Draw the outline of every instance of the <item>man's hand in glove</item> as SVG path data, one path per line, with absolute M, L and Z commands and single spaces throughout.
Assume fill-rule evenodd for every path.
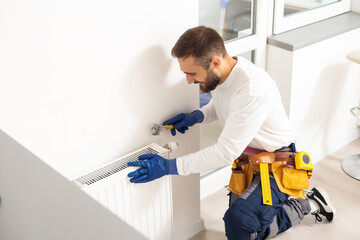
M 154 154 L 143 154 L 145 155 L 140 155 L 138 159 L 142 161 L 128 162 L 128 166 L 141 167 L 137 170 L 129 173 L 128 176 L 130 178 L 130 182 L 137 183 L 143 183 L 148 182 L 169 174 L 176 175 L 178 174 L 176 164 L 176 159 L 166 159 L 158 155 Z
M 174 117 L 164 122 L 163 125 L 173 125 L 173 129 L 171 129 L 171 133 L 174 137 L 176 135 L 176 131 L 174 130 L 178 130 L 180 133 L 184 134 L 187 129 L 188 131 L 188 127 L 192 126 L 197 123 L 201 123 L 203 121 L 204 117 L 203 113 L 199 110 L 196 110 L 190 113 L 181 113 Z

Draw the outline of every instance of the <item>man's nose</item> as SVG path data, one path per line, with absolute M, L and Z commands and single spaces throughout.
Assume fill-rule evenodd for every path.
M 194 82 L 194 78 L 192 76 L 188 75 L 187 74 L 186 79 L 188 83 L 189 84 L 195 83 Z

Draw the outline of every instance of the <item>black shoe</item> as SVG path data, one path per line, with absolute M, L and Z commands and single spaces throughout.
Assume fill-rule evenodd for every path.
M 307 195 L 308 198 L 313 200 L 316 202 L 320 209 L 310 214 L 315 215 L 316 221 L 322 222 L 322 217 L 319 215 L 325 216 L 328 222 L 329 221 L 330 222 L 334 220 L 335 214 L 335 208 L 333 207 L 331 202 L 326 192 L 320 188 L 318 187 L 314 187 Z

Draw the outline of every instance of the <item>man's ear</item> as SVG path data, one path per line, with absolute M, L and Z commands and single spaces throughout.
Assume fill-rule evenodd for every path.
M 217 69 L 221 64 L 221 59 L 219 57 L 215 56 L 213 58 L 212 56 L 211 63 L 210 63 L 213 67 L 213 68 Z

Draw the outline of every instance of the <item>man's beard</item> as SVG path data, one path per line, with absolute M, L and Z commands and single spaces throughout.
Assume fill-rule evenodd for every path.
M 216 87 L 219 83 L 221 79 L 212 71 L 214 70 L 208 69 L 207 76 L 202 86 L 200 83 L 200 88 L 202 92 L 207 93 L 215 89 Z

